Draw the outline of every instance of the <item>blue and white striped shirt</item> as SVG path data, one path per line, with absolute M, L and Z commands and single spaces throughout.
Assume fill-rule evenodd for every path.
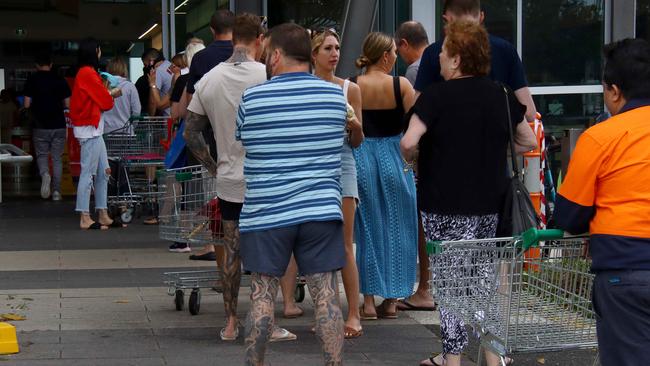
M 340 177 L 342 150 L 346 117 L 346 102 L 340 87 L 306 73 L 287 73 L 275 77 L 263 84 L 248 88 L 244 93 L 238 111 L 236 137 L 241 141 L 246 153 L 244 164 L 244 174 L 247 186 L 239 224 L 240 232 L 259 231 L 296 225 L 307 222 L 342 220 Z

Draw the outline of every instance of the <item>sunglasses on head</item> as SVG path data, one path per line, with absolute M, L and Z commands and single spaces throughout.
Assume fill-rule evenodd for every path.
M 310 31 L 312 39 L 326 32 L 329 32 L 333 34 L 337 37 L 339 37 L 339 36 L 335 29 L 331 27 L 321 27 L 316 30 L 312 30 Z

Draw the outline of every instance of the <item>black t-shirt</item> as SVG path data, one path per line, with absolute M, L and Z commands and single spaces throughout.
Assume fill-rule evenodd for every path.
M 194 94 L 195 91 L 194 86 L 201 78 L 215 66 L 231 57 L 233 52 L 233 46 L 231 41 L 227 41 L 217 40 L 212 43 L 206 48 L 198 52 L 192 57 L 187 85 L 187 90 L 189 94 Z
M 182 96 L 182 94 L 185 89 L 189 75 L 190 74 L 184 74 L 186 75 L 181 75 L 177 78 L 173 89 L 170 97 L 170 101 L 175 103 L 179 102 Z
M 501 86 L 486 77 L 469 77 L 433 84 L 424 90 L 415 105 L 413 111 L 427 125 L 427 131 L 422 137 L 419 144 L 418 173 L 418 201 L 419 209 L 429 213 L 467 215 L 481 215 L 499 213 L 507 186 L 507 151 L 509 135 L 506 123 L 507 117 L 505 94 Z M 526 107 L 519 103 L 510 90 L 509 97 L 513 129 L 523 120 Z
M 149 99 L 150 87 L 148 79 L 146 75 L 143 75 L 136 81 L 135 86 L 138 92 L 138 94 L 142 108 L 142 113 L 146 113 L 148 111 Z
M 514 90 L 527 86 L 527 82 L 522 62 L 514 46 L 501 38 L 489 35 L 491 58 L 490 78 L 495 81 L 504 83 Z M 419 91 L 423 91 L 432 83 L 445 81 L 440 74 L 439 54 L 442 52 L 442 46 L 444 39 L 443 39 L 428 46 L 423 53 L 418 71 L 414 88 Z
M 38 71 L 31 75 L 26 82 L 24 92 L 25 96 L 31 98 L 31 104 L 30 108 L 35 123 L 34 128 L 39 129 L 61 129 L 66 127 L 64 113 L 64 100 L 72 95 L 66 80 L 50 71 Z

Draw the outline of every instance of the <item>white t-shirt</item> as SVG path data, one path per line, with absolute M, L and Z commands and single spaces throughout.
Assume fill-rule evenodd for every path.
M 240 141 L 235 139 L 237 113 L 243 92 L 248 88 L 267 81 L 265 65 L 253 61 L 232 63 L 221 62 L 202 77 L 195 87 L 196 91 L 188 107 L 189 111 L 208 117 L 212 126 L 216 143 L 218 156 L 217 167 L 217 193 L 218 197 L 227 201 L 240 203 L 244 201 L 245 185 L 243 170 L 245 151 Z
M 86 126 L 75 126 L 73 129 L 73 133 L 76 139 L 84 139 L 91 138 L 103 135 L 104 129 L 104 113 L 101 113 L 97 129 L 96 127 L 90 125 Z

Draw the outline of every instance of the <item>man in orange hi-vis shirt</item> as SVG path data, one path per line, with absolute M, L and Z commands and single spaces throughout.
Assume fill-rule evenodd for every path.
M 650 43 L 641 39 L 627 39 L 606 46 L 603 82 L 605 104 L 613 117 L 585 131 L 579 140 L 571 160 L 566 178 L 560 189 L 555 214 L 557 226 L 574 234 L 590 231 L 590 250 L 592 258 L 592 271 L 596 274 L 593 290 L 593 304 L 597 317 L 597 331 L 602 366 L 633 366 L 650 365 L 650 65 Z

